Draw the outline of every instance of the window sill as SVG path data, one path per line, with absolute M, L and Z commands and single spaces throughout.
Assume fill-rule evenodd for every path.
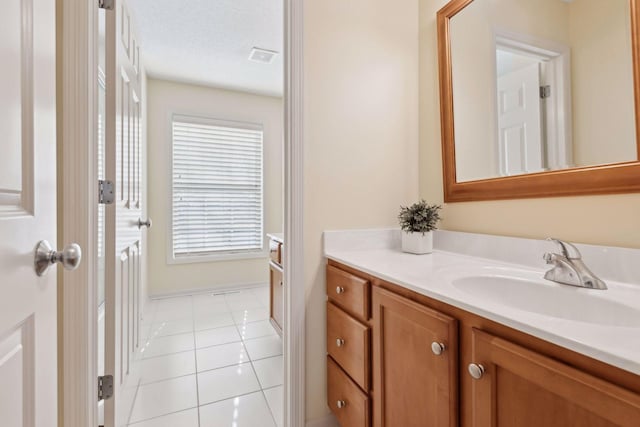
M 269 256 L 269 252 L 262 250 L 261 251 L 251 252 L 225 253 L 200 255 L 176 257 L 172 254 L 167 257 L 167 265 L 190 264 L 199 263 L 220 262 L 224 261 L 245 260 L 265 258 L 266 260 Z

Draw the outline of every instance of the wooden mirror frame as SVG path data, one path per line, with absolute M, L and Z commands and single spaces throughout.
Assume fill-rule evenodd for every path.
M 450 20 L 474 0 L 452 0 L 437 13 L 438 48 L 443 165 L 444 202 L 455 202 L 565 196 L 640 192 L 640 160 L 613 164 L 583 167 L 464 182 L 457 182 L 454 125 L 452 72 L 450 36 Z M 633 71 L 637 153 L 640 158 L 640 35 L 639 31 L 640 15 L 640 0 L 630 0 Z

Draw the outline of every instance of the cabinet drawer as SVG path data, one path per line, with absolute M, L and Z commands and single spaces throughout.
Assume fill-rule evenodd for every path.
M 366 391 L 369 390 L 370 382 L 370 329 L 358 321 L 330 302 L 327 302 L 327 348 L 329 354 L 357 384 Z
M 368 396 L 360 390 L 356 384 L 352 381 L 330 357 L 327 357 L 328 401 L 328 405 L 338 420 L 341 427 L 370 427 L 370 400 Z
M 282 254 L 281 256 L 282 248 L 282 244 L 279 242 L 274 240 L 270 240 L 269 245 L 269 253 L 271 261 L 279 265 L 283 264 L 282 263 Z
M 332 266 L 328 264 L 326 272 L 327 295 L 332 301 L 345 310 L 361 319 L 368 320 L 370 316 L 370 285 L 369 281 L 361 278 Z

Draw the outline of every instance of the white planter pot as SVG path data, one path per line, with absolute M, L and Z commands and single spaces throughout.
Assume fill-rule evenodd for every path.
M 433 232 L 422 233 L 418 232 L 408 232 L 402 231 L 402 251 L 415 254 L 425 254 L 432 253 L 433 249 Z

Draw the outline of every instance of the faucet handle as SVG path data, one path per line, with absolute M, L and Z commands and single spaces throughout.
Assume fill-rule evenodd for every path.
M 575 245 L 571 243 L 560 240 L 555 238 L 550 237 L 545 240 L 551 241 L 555 243 L 559 246 L 561 250 L 561 254 L 566 258 L 575 260 L 577 259 L 581 259 L 581 254 Z M 551 257 L 546 254 L 544 256 L 545 262 L 546 260 L 548 264 L 551 260 Z M 569 252 L 572 252 L 571 256 Z

